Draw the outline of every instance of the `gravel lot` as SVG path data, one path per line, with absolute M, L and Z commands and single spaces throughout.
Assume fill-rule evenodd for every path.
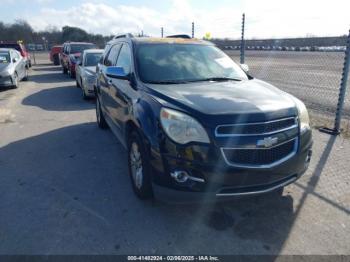
M 95 120 L 94 101 L 82 101 L 80 90 L 75 87 L 75 82 L 62 74 L 60 68 L 50 65 L 46 54 L 36 57 L 40 64 L 32 68 L 29 82 L 22 82 L 18 90 L 0 90 L 0 254 L 218 254 L 350 254 L 350 182 L 349 169 L 350 141 L 341 137 L 336 138 L 314 131 L 314 155 L 308 172 L 296 183 L 286 188 L 283 197 L 275 198 L 268 196 L 238 199 L 228 203 L 188 205 L 171 205 L 150 201 L 140 201 L 133 194 L 127 172 L 125 151 L 110 132 L 98 129 Z

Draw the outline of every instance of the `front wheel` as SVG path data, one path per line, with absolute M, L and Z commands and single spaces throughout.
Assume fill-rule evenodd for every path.
M 28 71 L 28 70 L 29 69 L 25 68 L 25 76 L 23 77 L 23 81 L 28 81 L 29 76 Z
M 97 122 L 98 126 L 102 129 L 107 129 L 108 127 L 107 123 L 104 117 L 99 98 L 97 96 L 96 101 L 96 114 Z
M 13 81 L 12 79 L 13 84 L 13 88 L 16 89 L 19 87 L 19 82 L 17 73 L 15 73 L 13 77 Z
M 86 95 L 86 92 L 82 81 L 81 84 L 82 82 L 81 86 L 82 96 L 83 100 L 88 100 L 89 98 L 90 97 Z
M 81 88 L 81 86 L 78 81 L 78 79 L 76 79 L 76 86 L 77 88 Z
M 131 178 L 132 187 L 136 195 L 141 199 L 150 199 L 153 195 L 151 181 L 151 177 L 150 166 L 148 156 L 146 153 L 144 144 L 139 133 L 133 132 L 130 136 L 128 143 L 128 164 L 129 174 Z

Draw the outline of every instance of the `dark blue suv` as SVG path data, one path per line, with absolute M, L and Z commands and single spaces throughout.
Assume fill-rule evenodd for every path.
M 128 151 L 128 166 L 134 192 L 142 199 L 154 196 L 158 199 L 170 201 L 214 200 L 238 196 L 274 192 L 281 195 L 283 187 L 297 180 L 307 169 L 311 156 L 312 138 L 307 109 L 301 101 L 271 85 L 250 76 L 228 56 L 212 44 L 202 40 L 173 37 L 169 38 L 137 38 L 128 34 L 116 37 L 106 45 L 104 54 L 97 68 L 96 101 L 97 123 L 102 128 L 110 128 Z

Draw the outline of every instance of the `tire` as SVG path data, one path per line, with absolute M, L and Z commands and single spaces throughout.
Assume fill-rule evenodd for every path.
M 78 81 L 78 79 L 76 79 L 76 86 L 77 88 L 81 88 L 81 86 Z
M 68 70 L 68 74 L 70 77 L 70 78 L 74 79 L 75 77 L 75 73 L 71 72 L 71 70 Z M 70 67 L 70 66 L 69 65 L 69 67 Z
M 13 77 L 13 88 L 16 89 L 19 87 L 19 82 L 17 73 L 15 72 L 14 76 Z
M 133 190 L 139 199 L 149 199 L 153 197 L 153 194 L 151 180 L 151 170 L 149 162 L 148 154 L 146 152 L 144 144 L 142 141 L 141 137 L 137 132 L 133 132 L 130 136 L 128 143 L 128 168 Z
M 86 94 L 85 89 L 83 85 L 83 84 L 82 82 L 81 88 L 83 100 L 88 100 L 89 98 Z
M 108 127 L 108 125 L 103 114 L 103 111 L 102 111 L 99 98 L 97 96 L 96 101 L 96 117 L 98 126 L 102 129 L 107 129 Z
M 59 65 L 60 63 L 58 54 L 54 54 L 53 57 L 53 61 L 54 65 Z
M 24 75 L 23 81 L 28 81 L 29 76 L 28 75 L 28 70 L 26 67 L 25 73 L 25 77 Z

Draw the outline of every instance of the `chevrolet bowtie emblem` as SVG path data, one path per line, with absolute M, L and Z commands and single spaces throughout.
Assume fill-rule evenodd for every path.
M 278 138 L 276 137 L 268 137 L 261 140 L 258 140 L 257 143 L 257 147 L 263 147 L 268 148 L 278 143 Z

